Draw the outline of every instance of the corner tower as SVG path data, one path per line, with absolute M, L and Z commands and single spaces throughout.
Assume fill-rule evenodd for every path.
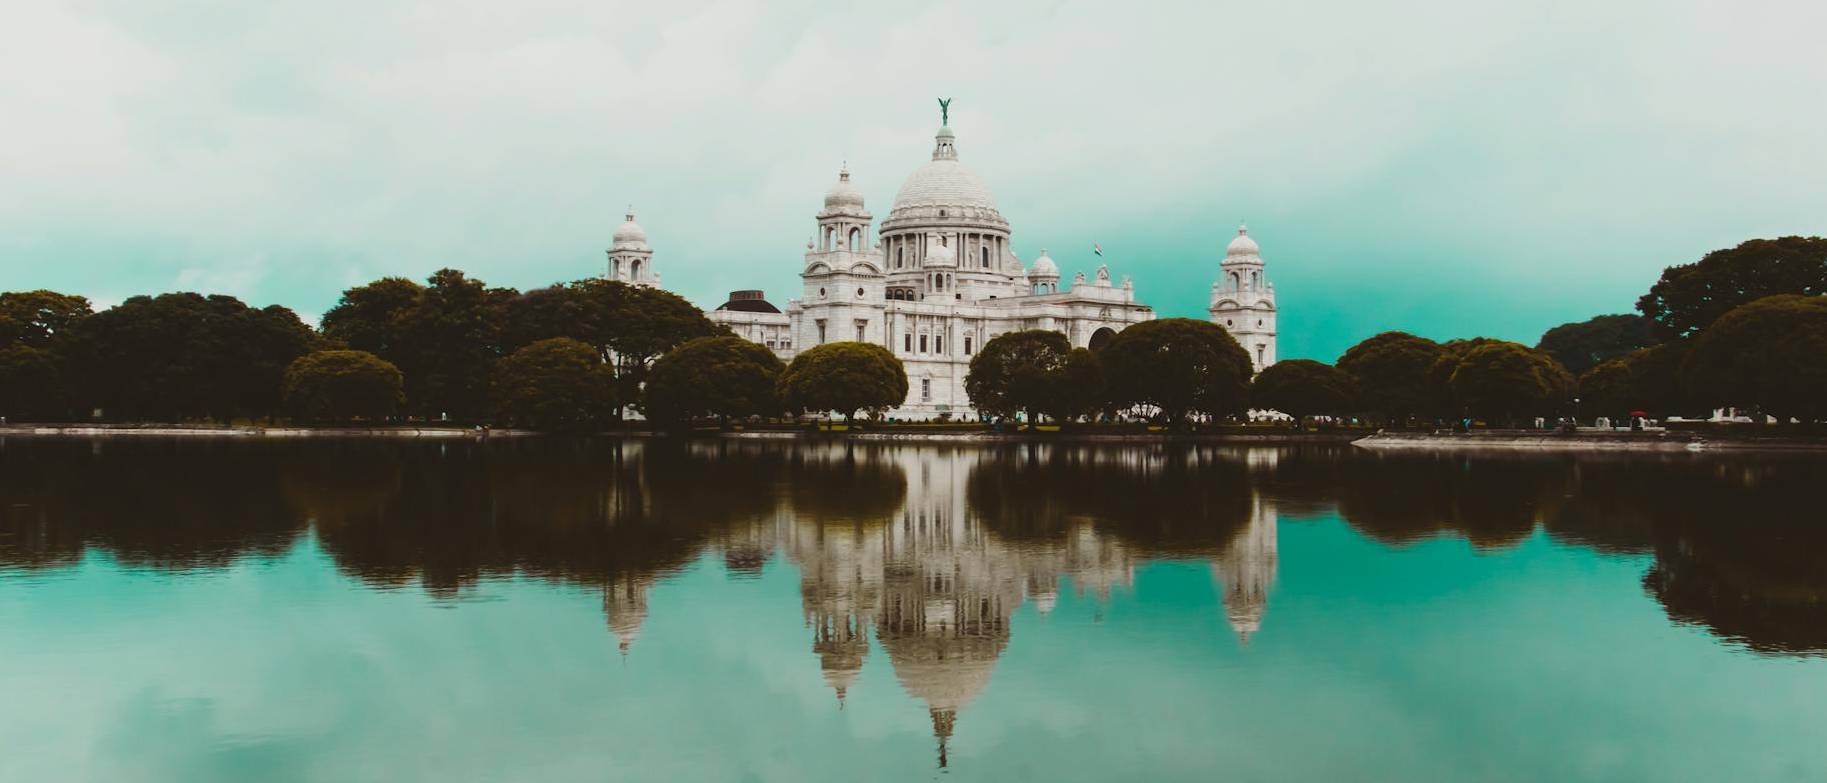
M 652 252 L 643 229 L 635 220 L 631 206 L 623 222 L 614 233 L 611 247 L 608 251 L 608 263 L 606 279 L 644 286 L 659 287 L 661 278 L 652 265 Z
M 1250 355 L 1254 373 L 1276 362 L 1276 311 L 1274 287 L 1268 279 L 1258 244 L 1247 234 L 1247 227 L 1240 225 L 1237 236 L 1228 244 L 1218 280 L 1213 284 L 1209 312 L 1211 321 L 1225 328 Z

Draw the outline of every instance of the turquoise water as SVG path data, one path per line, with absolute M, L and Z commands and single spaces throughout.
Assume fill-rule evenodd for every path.
M 1387 780 L 1818 780 L 1827 778 L 1827 526 L 1818 502 L 1827 460 L 1721 458 L 1379 457 L 1345 448 L 1237 449 L 1208 446 L 950 448 L 829 444 L 525 442 L 449 444 L 12 441 L 0 442 L 0 738 L 0 780 Z

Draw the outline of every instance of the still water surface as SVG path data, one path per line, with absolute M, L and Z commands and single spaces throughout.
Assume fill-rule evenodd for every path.
M 0 780 L 1550 780 L 1827 780 L 1827 535 L 1827 460 L 1806 458 L 1377 456 L 1346 447 L 1074 446 L 954 447 L 740 442 L 259 443 L 11 439 L 0 454 Z

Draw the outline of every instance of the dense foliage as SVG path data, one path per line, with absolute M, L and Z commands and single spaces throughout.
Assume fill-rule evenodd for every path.
M 882 346 L 860 342 L 834 342 L 814 347 L 796 355 L 781 376 L 779 383 L 780 396 L 787 409 L 794 412 L 836 412 L 844 415 L 848 422 L 853 422 L 858 411 L 878 414 L 904 402 L 907 396 L 908 382 L 903 363 Z
M 1655 344 L 1654 323 L 1640 315 L 1602 315 L 1580 322 L 1563 324 L 1544 332 L 1535 349 L 1549 354 L 1571 373 L 1579 375 L 1603 362 Z
M 1282 360 L 1264 369 L 1253 381 L 1250 390 L 1251 407 L 1278 411 L 1293 417 L 1298 425 L 1311 415 L 1340 415 L 1349 411 L 1355 399 L 1353 379 L 1348 374 L 1333 366 L 1307 359 Z
M 654 419 L 665 422 L 682 422 L 698 417 L 709 416 L 724 420 L 777 415 L 782 409 L 777 385 L 785 366 L 771 350 L 760 344 L 735 336 L 700 337 L 686 342 L 658 358 L 649 372 L 644 390 L 646 411 Z
M 1669 267 L 1637 304 L 1638 311 L 1655 322 L 1663 338 L 1692 337 L 1735 307 L 1772 295 L 1789 294 L 1816 296 L 1827 293 L 1827 238 L 1790 236 L 1776 239 L 1752 239 L 1732 248 L 1711 252 L 1697 262 Z
M 1452 361 L 1453 368 L 1447 384 L 1449 398 L 1455 406 L 1477 417 L 1487 420 L 1512 422 L 1521 417 L 1559 412 L 1570 401 L 1576 385 L 1572 376 L 1551 357 L 1546 354 L 1513 342 L 1488 341 L 1471 346 L 1460 355 L 1450 351 L 1441 361 Z
M 350 350 L 328 350 L 310 353 L 294 361 L 285 371 L 284 394 L 286 406 L 291 415 L 302 422 L 346 423 L 359 418 L 371 422 L 383 421 L 395 415 L 404 402 L 403 375 L 397 367 L 369 352 Z
M 1433 341 L 1403 332 L 1391 331 L 1378 334 L 1351 347 L 1338 360 L 1337 367 L 1351 377 L 1359 396 L 1357 409 L 1394 425 L 1405 424 L 1411 416 L 1428 413 L 1433 409 L 1439 396 L 1429 384 L 1429 375 L 1442 353 L 1441 345 Z
M 1169 424 L 1179 424 L 1190 412 L 1225 418 L 1247 410 L 1252 365 L 1248 355 L 1225 329 L 1209 322 L 1183 318 L 1170 318 L 1137 323 L 1117 334 L 1098 352 L 1109 386 L 1112 407 L 1148 406 L 1157 409 Z
M 966 393 L 979 412 L 990 416 L 1011 418 L 1024 414 L 1033 421 L 1038 413 L 1060 409 L 1055 399 L 1073 349 L 1065 335 L 1051 330 L 1027 330 L 1000 335 L 988 341 L 972 358 L 965 381 Z
M 152 297 L 139 295 L 84 320 L 74 339 L 70 364 L 86 404 L 101 409 L 108 419 L 168 421 L 207 418 L 224 421 L 240 417 L 269 417 L 278 412 L 284 368 L 312 347 L 315 333 L 290 310 L 276 305 L 256 310 L 229 296 L 174 293 Z
M 544 431 L 588 431 L 598 428 L 611 419 L 616 404 L 616 388 L 612 372 L 590 345 L 570 338 L 552 338 L 530 344 L 502 359 L 495 368 L 493 391 L 499 420 L 510 425 Z
M 1759 410 L 1782 420 L 1793 418 L 1806 422 L 1827 418 L 1827 296 L 1779 295 L 1760 299 L 1725 313 L 1694 340 L 1694 347 L 1682 370 L 1689 389 L 1699 397 L 1729 405 Z

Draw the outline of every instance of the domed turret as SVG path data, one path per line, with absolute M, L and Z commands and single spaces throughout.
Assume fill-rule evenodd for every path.
M 625 217 L 625 222 L 619 226 L 613 235 L 612 244 L 612 250 L 634 250 L 645 251 L 650 249 L 647 244 L 647 236 L 643 228 L 636 222 L 631 208 Z
M 1253 255 L 1259 254 L 1259 245 L 1247 234 L 1247 226 L 1239 225 L 1237 236 L 1227 245 L 1226 256 L 1231 257 Z
M 861 213 L 865 209 L 863 193 L 851 181 L 850 174 L 846 167 L 841 169 L 838 180 L 825 195 L 824 206 L 826 213 Z
M 1032 293 L 1057 293 L 1060 271 L 1055 262 L 1050 257 L 1044 248 L 1041 253 L 1027 273 L 1029 283 L 1033 286 Z

